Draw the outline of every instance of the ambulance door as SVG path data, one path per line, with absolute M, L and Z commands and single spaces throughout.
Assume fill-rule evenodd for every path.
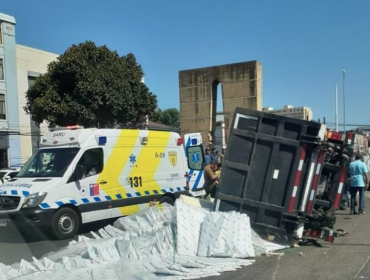
M 186 172 L 187 170 L 186 159 L 184 159 L 184 154 L 181 146 L 173 146 L 171 147 L 166 147 L 163 154 L 163 158 L 160 163 L 159 167 L 154 175 L 157 182 L 161 187 L 162 191 L 174 193 L 175 192 L 185 192 L 187 184 L 186 183 Z
M 75 169 L 76 179 L 81 178 L 76 181 L 76 193 L 75 197 L 79 200 L 83 223 L 106 219 L 111 217 L 111 200 L 104 190 L 104 187 L 107 182 L 103 181 L 98 181 L 99 175 L 102 173 L 104 165 L 104 152 L 102 147 L 98 147 L 94 148 L 90 148 L 85 150 L 78 162 Z
M 189 167 L 188 172 L 188 182 L 189 190 L 191 195 L 196 197 L 200 196 L 205 195 L 204 184 L 203 167 L 204 155 L 202 138 L 200 133 L 192 133 L 190 134 L 185 134 L 184 136 L 185 144 L 184 149 L 185 147 L 185 153 L 186 157 L 189 157 L 188 152 L 189 147 L 199 147 L 200 149 L 198 153 L 191 153 L 194 158 L 192 159 L 187 158 L 188 162 L 190 160 L 193 164 L 194 168 Z

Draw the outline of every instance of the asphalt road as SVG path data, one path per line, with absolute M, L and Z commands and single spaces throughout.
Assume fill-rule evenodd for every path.
M 52 251 L 55 251 L 63 247 L 67 246 L 72 239 L 66 240 L 53 240 L 45 233 L 32 228 L 27 232 L 21 232 L 9 221 L 6 227 L 0 226 L 0 263 L 11 264 L 18 262 L 22 259 L 29 261 L 32 261 L 32 257 L 40 258 L 44 255 Z M 82 227 L 79 233 L 89 236 L 89 231 L 95 231 L 113 222 L 111 221 L 107 222 L 100 222 L 92 223 L 87 226 Z M 77 236 L 73 239 L 77 240 Z
M 234 280 L 256 279 L 261 280 L 269 279 L 274 280 L 289 280 L 336 279 L 340 280 L 349 279 L 370 279 L 370 212 L 365 215 L 349 215 L 349 210 L 344 211 L 338 211 L 337 218 L 336 229 L 342 229 L 348 233 L 348 235 L 337 237 L 333 243 L 320 243 L 325 246 L 320 248 L 312 245 L 296 248 L 290 248 L 284 251 L 284 255 L 280 257 L 276 256 L 267 257 L 263 256 L 257 258 L 255 264 L 240 269 L 234 272 L 228 272 L 216 278 L 202 278 L 206 280 L 212 279 L 223 280 L 233 279 Z M 367 192 L 366 206 L 369 211 L 370 207 L 370 192 Z
M 283 256 L 258 257 L 255 264 L 250 266 L 245 267 L 233 272 L 229 272 L 217 277 L 203 278 L 208 280 L 213 279 L 221 280 L 236 279 L 262 279 L 280 280 L 330 279 L 370 279 L 370 214 L 364 215 L 349 215 L 349 210 L 337 212 L 337 219 L 336 228 L 344 229 L 349 234 L 341 237 L 337 237 L 333 244 L 323 243 L 324 247 L 319 248 L 312 245 L 303 246 L 299 248 L 290 248 L 285 250 Z M 50 251 L 54 251 L 62 247 L 67 245 L 70 240 L 59 241 L 49 240 L 45 234 L 38 232 L 22 236 L 14 225 L 11 224 L 6 227 L 0 227 L 0 263 L 11 264 L 15 262 L 19 262 L 22 258 L 26 260 L 32 260 L 32 256 L 39 258 Z M 82 234 L 86 234 L 91 230 L 95 230 L 106 225 L 108 223 L 96 223 L 82 229 Z M 370 209 L 370 194 L 368 191 L 366 203 Z

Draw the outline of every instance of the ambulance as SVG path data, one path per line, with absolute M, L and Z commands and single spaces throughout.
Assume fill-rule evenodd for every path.
M 152 203 L 173 203 L 180 194 L 199 196 L 204 194 L 202 169 L 204 160 L 202 141 L 200 133 L 188 134 L 181 138 L 178 133 L 161 131 L 82 128 L 74 127 L 69 129 L 56 129 L 46 132 L 41 141 L 40 148 L 29 160 L 14 178 L 0 186 L 0 219 L 11 219 L 18 227 L 30 226 L 48 230 L 56 239 L 66 239 L 74 236 L 81 224 L 128 215 L 147 207 Z

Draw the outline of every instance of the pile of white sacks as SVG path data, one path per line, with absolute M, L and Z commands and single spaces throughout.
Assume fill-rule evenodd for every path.
M 110 280 L 123 279 L 127 280 L 182 279 L 193 279 L 210 276 L 216 276 L 223 272 L 235 270 L 243 266 L 254 264 L 254 256 L 281 249 L 287 247 L 262 240 L 256 233 L 251 230 L 248 215 L 232 212 L 213 212 L 208 208 L 197 207 L 179 199 L 174 207 L 167 204 L 157 207 L 151 207 L 136 214 L 122 218 L 116 221 L 114 226 L 108 226 L 92 234 L 93 238 L 79 236 L 77 241 L 70 242 L 69 246 L 48 254 L 41 259 L 34 258 L 32 262 L 23 261 L 8 267 L 0 263 L 0 280 L 7 279 L 17 279 L 21 280 L 32 279 L 43 280 L 49 279 Z

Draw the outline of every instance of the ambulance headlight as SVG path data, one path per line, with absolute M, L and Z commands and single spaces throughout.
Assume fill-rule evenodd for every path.
M 37 206 L 43 201 L 47 194 L 46 192 L 42 192 L 38 193 L 32 194 L 28 196 L 27 195 L 24 202 L 22 208 L 35 207 Z

